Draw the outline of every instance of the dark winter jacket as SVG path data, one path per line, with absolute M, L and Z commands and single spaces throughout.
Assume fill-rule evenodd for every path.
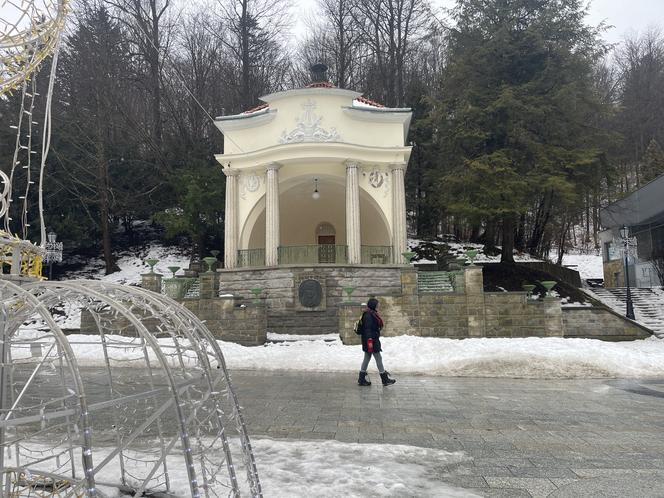
M 367 352 L 367 341 L 370 337 L 373 341 L 373 353 L 381 352 L 380 333 L 379 319 L 374 314 L 371 310 L 365 310 L 362 316 L 362 326 L 361 330 L 362 342 L 362 348 L 364 352 Z

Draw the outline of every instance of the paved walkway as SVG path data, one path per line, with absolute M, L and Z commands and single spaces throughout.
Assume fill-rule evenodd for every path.
M 352 374 L 339 374 L 233 371 L 232 375 L 252 436 L 296 439 L 333 439 L 344 442 L 403 444 L 463 452 L 473 460 L 454 466 L 441 466 L 438 470 L 440 480 L 482 496 L 537 497 L 619 496 L 630 497 L 664 496 L 664 381 L 475 379 L 408 376 L 397 376 L 397 385 L 383 389 L 376 373 L 371 374 L 372 387 L 360 388 Z

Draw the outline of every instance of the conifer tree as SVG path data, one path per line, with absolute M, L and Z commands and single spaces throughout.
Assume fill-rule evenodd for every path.
M 580 0 L 458 0 L 454 13 L 457 25 L 451 32 L 449 62 L 444 76 L 437 116 L 440 145 L 447 172 L 441 183 L 441 191 L 447 192 L 446 204 L 452 213 L 500 224 L 502 228 L 502 262 L 513 262 L 515 225 L 518 218 L 530 212 L 532 206 L 539 199 L 542 203 L 538 231 L 529 243 L 531 251 L 539 245 L 554 206 L 572 205 L 578 195 L 577 183 L 600 158 L 594 144 L 595 130 L 589 124 L 601 109 L 592 85 L 593 67 L 603 53 L 598 31 L 583 24 L 586 11 Z
M 654 179 L 658 176 L 664 173 L 664 152 L 657 141 L 654 138 L 650 143 L 646 151 L 643 162 L 642 174 L 643 178 L 643 183 L 646 183 Z

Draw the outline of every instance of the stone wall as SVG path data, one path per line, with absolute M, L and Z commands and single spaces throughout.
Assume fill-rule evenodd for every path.
M 594 307 L 583 307 L 566 307 L 562 309 L 562 315 L 565 333 L 564 337 L 590 338 L 617 341 L 643 339 L 652 335 L 648 329 L 606 308 Z
M 266 315 L 264 303 L 256 304 L 252 303 L 237 305 L 234 298 L 218 298 L 214 299 L 191 299 L 178 301 L 204 322 L 215 338 L 248 346 L 261 345 L 266 342 Z M 106 320 L 102 322 L 106 334 L 117 334 L 129 337 L 134 337 L 138 335 L 134 326 L 124 317 L 114 317 L 112 321 Z M 81 324 L 78 333 L 96 335 L 100 332 L 90 310 L 84 309 L 81 314 Z M 147 317 L 143 318 L 139 317 L 141 322 L 150 332 L 158 333 L 159 319 Z
M 266 341 L 267 331 L 296 334 L 339 334 L 345 344 L 359 344 L 359 338 L 353 331 L 354 324 L 361 315 L 363 302 L 371 295 L 380 300 L 380 310 L 386 324 L 382 334 L 386 337 L 404 335 L 453 338 L 489 337 L 589 337 L 610 340 L 641 339 L 650 335 L 648 330 L 607 309 L 586 307 L 562 308 L 558 298 L 530 299 L 525 292 L 484 292 L 482 267 L 470 265 L 457 277 L 456 293 L 418 293 L 416 268 L 408 266 L 383 267 L 295 266 L 258 270 L 254 269 L 225 271 L 201 274 L 201 298 L 180 301 L 204 321 L 217 338 L 247 345 L 259 345 Z M 314 280 L 320 285 L 320 302 L 310 310 L 301 304 L 298 294 L 299 282 Z M 159 284 L 154 274 L 146 274 L 146 285 L 157 288 Z M 344 291 L 345 286 L 354 288 L 350 299 Z M 257 288 L 263 289 L 257 299 L 251 291 Z
M 251 300 L 253 296 L 250 289 L 262 288 L 261 300 L 265 302 L 267 313 L 267 330 L 271 332 L 308 335 L 338 333 L 338 321 L 337 306 L 343 301 L 348 299 L 343 287 L 355 287 L 351 299 L 365 302 L 370 295 L 378 294 L 386 296 L 402 293 L 401 278 L 401 267 L 356 266 L 352 267 L 330 266 L 293 266 L 265 269 L 241 269 L 219 272 L 220 279 L 219 290 L 220 294 L 232 294 L 236 297 Z M 306 277 L 315 278 L 321 282 L 324 292 L 324 306 L 313 311 L 305 310 L 299 303 L 297 282 Z
M 387 296 L 376 295 L 380 302 L 380 310 L 386 324 L 382 335 L 387 337 L 407 334 L 418 336 L 454 338 L 487 337 L 588 337 L 610 340 L 640 339 L 651 335 L 647 329 L 604 308 L 562 308 L 558 298 L 529 299 L 525 292 L 500 292 L 484 293 L 481 267 L 466 267 L 464 274 L 465 293 L 416 294 L 411 285 L 412 279 L 417 277 L 415 272 L 403 272 L 402 277 L 403 294 Z M 345 344 L 359 344 L 359 338 L 353 331 L 354 322 L 361 316 L 362 310 L 358 302 L 339 304 L 339 334 Z
M 264 303 L 255 304 L 251 303 L 236 305 L 236 299 L 223 297 L 214 299 L 191 299 L 179 301 L 204 322 L 215 338 L 225 341 L 233 342 L 248 346 L 265 344 L 267 337 L 267 316 Z
M 560 301 L 556 298 L 546 298 L 538 300 L 528 299 L 525 292 L 500 292 L 496 293 L 486 293 L 485 298 L 486 322 L 486 337 L 563 337 L 563 327 Z

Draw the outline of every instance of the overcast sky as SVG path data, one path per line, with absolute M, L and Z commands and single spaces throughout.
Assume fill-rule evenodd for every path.
M 664 27 L 664 0 L 593 0 L 590 7 L 590 12 L 588 20 L 590 24 L 596 25 L 603 21 L 614 27 L 605 33 L 606 40 L 613 43 L 620 42 L 628 33 L 641 33 L 652 26 Z M 299 5 L 300 11 L 297 16 L 295 32 L 297 37 L 307 32 L 303 20 L 305 16 L 313 14 L 317 0 L 293 0 L 295 5 Z M 449 8 L 455 4 L 455 0 L 432 0 L 433 5 Z

